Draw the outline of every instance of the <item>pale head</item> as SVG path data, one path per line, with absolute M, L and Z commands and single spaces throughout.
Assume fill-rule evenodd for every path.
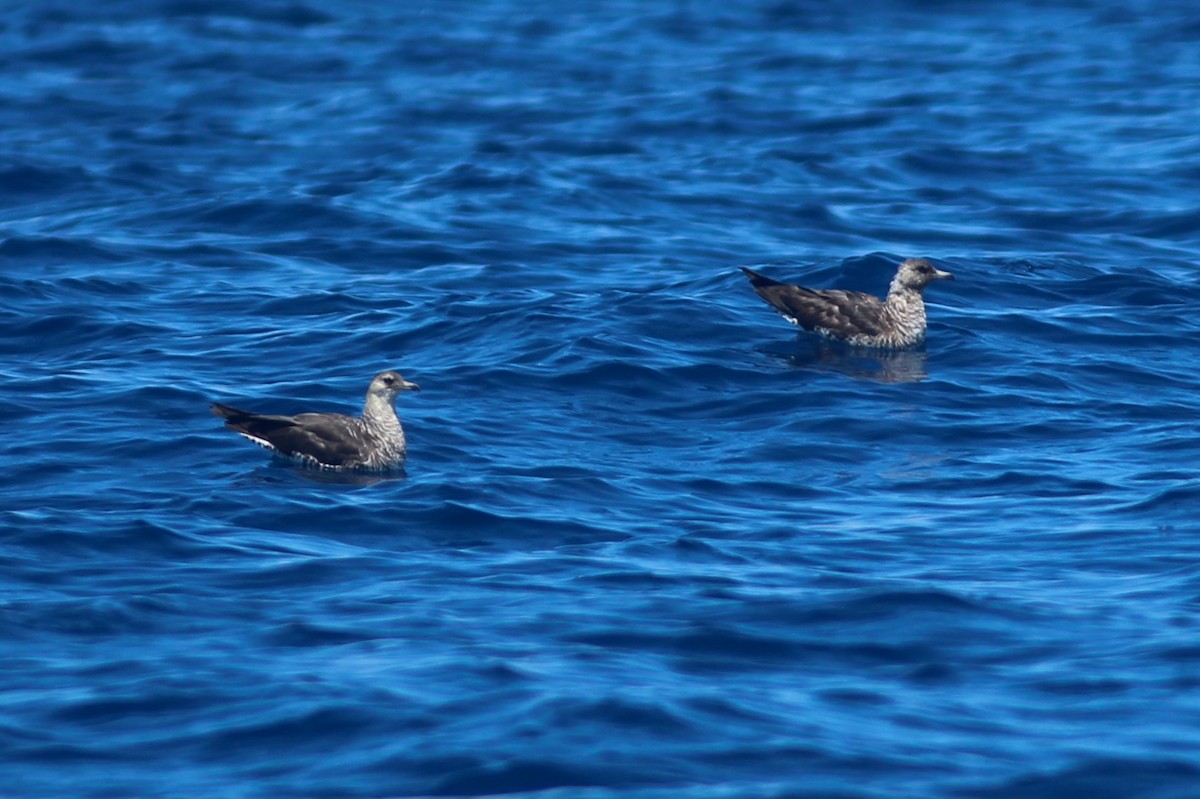
M 390 402 L 395 396 L 404 391 L 419 391 L 420 387 L 416 384 L 405 380 L 399 372 L 389 370 L 380 373 L 374 377 L 368 389 L 368 396 L 378 396 Z
M 924 258 L 911 258 L 903 261 L 900 265 L 892 286 L 920 291 L 936 280 L 954 280 L 953 273 L 937 269 L 930 261 Z

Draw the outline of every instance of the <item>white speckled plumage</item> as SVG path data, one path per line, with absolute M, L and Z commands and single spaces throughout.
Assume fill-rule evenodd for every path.
M 936 269 L 926 258 L 906 259 L 900 264 L 884 299 L 860 292 L 840 290 L 817 290 L 779 282 L 742 266 L 759 296 L 792 323 L 804 329 L 857 346 L 899 349 L 916 346 L 924 340 L 927 322 L 923 291 L 933 280 L 954 279 L 951 273 Z

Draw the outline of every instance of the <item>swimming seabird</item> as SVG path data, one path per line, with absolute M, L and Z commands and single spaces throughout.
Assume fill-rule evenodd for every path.
M 402 466 L 406 456 L 406 439 L 394 406 L 396 395 L 405 390 L 420 391 L 419 385 L 405 380 L 397 371 L 384 371 L 375 376 L 369 385 L 361 418 L 337 413 L 302 413 L 294 416 L 266 415 L 245 411 L 220 403 L 214 403 L 211 408 L 214 414 L 225 419 L 226 427 L 282 456 L 322 469 L 384 471 Z
M 926 258 L 905 259 L 899 266 L 885 299 L 859 292 L 842 290 L 818 290 L 781 283 L 745 267 L 741 267 L 758 295 L 792 323 L 804 329 L 858 346 L 900 349 L 922 343 L 926 330 L 926 315 L 923 291 L 934 280 L 955 278 L 951 273 L 937 269 Z

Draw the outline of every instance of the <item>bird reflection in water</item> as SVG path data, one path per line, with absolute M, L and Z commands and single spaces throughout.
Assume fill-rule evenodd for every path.
M 407 472 L 402 468 L 396 468 L 383 472 L 363 472 L 314 469 L 277 456 L 271 459 L 269 463 L 254 470 L 253 479 L 257 482 L 273 484 L 284 484 L 302 480 L 318 484 L 336 486 L 367 487 L 390 481 L 407 479 Z
M 884 383 L 905 383 L 918 382 L 928 378 L 927 364 L 928 354 L 924 347 L 904 350 L 891 350 L 858 348 L 835 342 L 819 340 L 797 341 L 795 348 L 789 351 L 761 348 L 760 352 L 785 363 L 791 368 L 840 373 L 853 378 L 866 379 Z

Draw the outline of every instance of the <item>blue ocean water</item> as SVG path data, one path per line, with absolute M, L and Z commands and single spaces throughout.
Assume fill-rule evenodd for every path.
M 1200 12 L 1192 2 L 571 2 L 270 2 L 116 0 L 106 4 L 23 3 L 0 22 L 0 416 L 6 432 L 0 463 L 0 783 L 5 797 L 969 797 L 1194 797 L 1200 795 L 1200 434 L 1200 280 Z M 411 446 L 406 476 L 340 477 L 295 469 L 225 431 L 206 409 L 212 399 L 264 411 L 356 410 L 372 374 L 396 367 L 425 389 L 399 401 Z M 849 350 L 797 333 L 754 296 L 737 265 L 812 286 L 884 292 L 897 260 L 927 255 L 958 278 L 931 288 L 928 344 L 900 354 Z

